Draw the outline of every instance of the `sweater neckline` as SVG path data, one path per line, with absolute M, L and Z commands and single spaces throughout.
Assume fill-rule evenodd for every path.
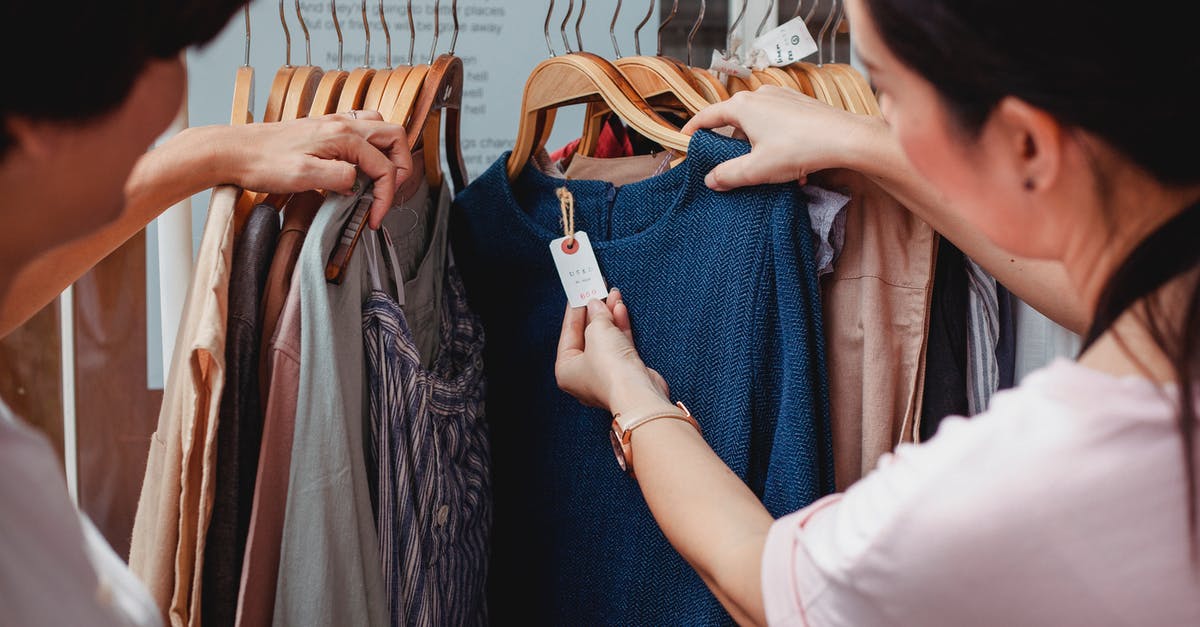
M 604 195 L 615 189 L 619 190 L 622 204 L 641 203 L 665 205 L 666 209 L 646 228 L 636 233 L 618 238 L 601 240 L 594 236 L 590 239 L 596 251 L 619 249 L 656 241 L 668 228 L 681 209 L 689 204 L 700 189 L 707 189 L 702 179 L 715 164 L 709 164 L 703 156 L 714 152 L 714 145 L 721 141 L 736 141 L 721 137 L 708 131 L 699 131 L 692 137 L 688 157 L 679 165 L 659 175 L 620 187 L 599 180 L 571 180 L 552 177 L 543 172 L 531 161 L 518 177 L 518 182 L 543 190 L 553 190 L 564 186 L 578 197 L 582 195 Z M 563 237 L 563 233 L 553 231 L 534 219 L 526 209 L 520 205 L 513 188 L 514 182 L 509 180 L 503 167 L 493 167 L 493 173 L 500 181 L 495 187 L 501 194 L 503 202 L 526 230 L 539 239 L 548 242 Z M 510 153 L 506 152 L 497 162 L 497 166 L 506 163 Z

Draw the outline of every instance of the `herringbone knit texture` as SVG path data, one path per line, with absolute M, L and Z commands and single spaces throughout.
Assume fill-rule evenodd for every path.
M 631 312 L 637 345 L 646 362 L 665 376 L 675 398 L 688 403 L 716 452 L 762 499 L 775 517 L 796 510 L 833 491 L 834 481 L 820 305 L 807 212 L 795 185 L 761 186 L 722 194 L 707 190 L 702 179 L 716 164 L 747 153 L 747 144 L 702 131 L 694 137 L 686 163 L 661 176 L 617 189 L 603 181 L 556 181 L 530 167 L 511 185 L 504 172 L 506 155 L 457 198 L 451 231 L 471 304 L 483 321 L 488 340 L 485 352 L 495 498 L 490 613 L 496 623 L 587 625 L 701 625 L 730 623 L 728 615 L 658 529 L 634 481 L 619 471 L 608 443 L 609 414 L 582 406 L 557 388 L 554 375 L 555 350 L 566 301 L 548 249 L 549 241 L 562 235 L 557 187 L 565 184 L 575 195 L 577 229 L 588 231 L 609 284 L 621 288 Z

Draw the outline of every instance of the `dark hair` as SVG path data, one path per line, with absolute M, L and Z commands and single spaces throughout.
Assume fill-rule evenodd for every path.
M 1010 95 L 1050 113 L 1066 126 L 1091 133 L 1165 185 L 1179 187 L 1200 184 L 1200 166 L 1194 154 L 1200 144 L 1200 115 L 1196 114 L 1195 80 L 1200 76 L 1200 50 L 1195 47 L 1190 9 L 1167 3 L 1151 3 L 1133 20 L 1129 4 L 1107 1 L 1085 3 L 1060 0 L 1001 2 L 974 0 L 865 0 L 876 28 L 890 51 L 904 64 L 931 82 L 961 127 L 976 136 L 1001 100 Z M 1195 383 L 1200 372 L 1200 287 L 1194 285 L 1180 318 L 1168 320 L 1160 298 L 1149 298 L 1142 317 L 1154 342 L 1170 358 L 1179 386 L 1178 428 L 1182 438 L 1188 490 L 1188 516 L 1194 557 L 1197 553 L 1197 488 Z M 1134 277 L 1112 278 L 1106 292 L 1137 290 Z
M 45 121 L 84 123 L 111 112 L 123 102 L 148 61 L 171 58 L 190 46 L 206 43 L 219 33 L 234 12 L 249 0 L 116 0 L 103 2 L 74 0 L 6 0 L 0 4 L 0 23 L 6 31 L 0 38 L 0 58 L 5 62 L 5 80 L 11 85 L 0 91 L 0 158 L 10 149 L 13 140 L 7 129 L 7 120 L 15 115 Z

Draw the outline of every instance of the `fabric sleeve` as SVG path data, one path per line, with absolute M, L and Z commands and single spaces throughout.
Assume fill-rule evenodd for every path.
M 964 566 L 965 543 L 975 544 L 973 532 L 980 525 L 963 525 L 964 519 L 986 514 L 988 490 L 993 488 L 984 477 L 988 462 L 974 463 L 995 433 L 994 425 L 974 424 L 953 417 L 947 420 L 937 438 L 923 445 L 902 445 L 895 453 L 884 456 L 876 470 L 842 494 L 829 496 L 798 512 L 778 519 L 770 529 L 764 549 L 761 573 L 764 605 L 769 624 L 817 627 L 869 625 L 873 626 L 927 624 L 925 613 L 938 604 L 929 595 L 931 590 L 953 590 Z M 967 487 L 976 482 L 982 492 Z M 980 562 L 966 560 L 973 569 Z

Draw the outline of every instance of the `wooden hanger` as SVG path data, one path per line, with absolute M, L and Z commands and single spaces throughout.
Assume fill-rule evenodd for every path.
M 239 125 L 252 123 L 254 118 L 254 70 L 250 63 L 250 27 L 249 4 L 243 6 L 244 14 L 246 39 L 244 64 L 236 70 L 231 115 L 231 124 Z
M 281 25 L 285 36 L 285 63 L 276 73 L 270 89 L 263 117 L 263 122 L 279 122 L 282 118 L 282 111 L 290 83 L 297 68 L 291 64 L 291 38 L 285 15 L 284 0 L 279 0 L 279 13 Z
M 515 179 L 535 152 L 544 147 L 544 139 L 553 123 L 554 111 L 563 106 L 601 100 L 629 126 L 647 138 L 666 148 L 685 155 L 690 138 L 677 130 L 645 101 L 616 67 L 599 57 L 589 53 L 573 53 L 543 61 L 533 71 L 525 86 L 520 124 L 515 148 L 508 161 L 507 170 L 510 179 Z
M 387 119 L 405 124 L 409 150 L 415 152 L 419 144 L 423 144 L 427 181 L 431 189 L 440 189 L 443 183 L 440 152 L 442 119 L 445 114 L 447 159 L 455 189 L 460 190 L 466 186 L 465 166 L 461 148 L 461 111 L 464 76 L 463 61 L 454 55 L 459 28 L 456 0 L 454 4 L 454 37 L 449 54 L 439 55 L 424 71 L 418 97 L 411 106 L 403 99 L 404 93 L 399 94 L 392 110 L 387 112 Z M 362 203 L 344 229 L 342 238 L 326 266 L 326 281 L 340 285 L 367 222 L 366 212 L 370 204 Z M 437 33 L 440 28 L 439 20 L 435 17 L 435 40 L 432 52 L 436 52 Z M 439 12 L 439 0 L 435 4 L 435 15 Z
M 317 117 L 337 112 L 341 94 L 350 74 L 343 69 L 343 57 L 344 41 L 338 17 L 336 0 L 331 0 L 330 4 L 332 19 L 338 39 L 338 61 L 336 69 L 325 73 L 318 84 L 310 112 L 308 117 Z
M 721 102 L 728 99 L 730 95 L 727 88 L 720 80 L 707 70 L 702 68 L 692 68 L 693 75 L 696 76 L 701 85 L 701 90 L 712 103 Z
M 306 117 L 311 110 L 318 86 L 323 75 L 323 70 L 311 64 L 311 41 L 309 32 L 301 10 L 300 0 L 295 0 L 295 8 L 297 16 L 305 36 L 306 56 L 306 64 L 298 68 L 290 81 L 284 103 L 282 113 L 282 120 L 292 120 Z

